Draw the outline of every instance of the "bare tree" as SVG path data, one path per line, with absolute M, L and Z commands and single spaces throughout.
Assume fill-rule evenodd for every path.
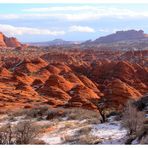
M 24 121 L 19 123 L 18 123 L 16 127 L 15 126 L 16 141 L 17 144 L 28 144 L 32 142 L 32 140 L 34 140 L 37 136 L 39 133 L 39 128 L 37 126 L 33 125 L 34 124 L 30 121 Z
M 13 135 L 12 126 L 9 124 L 6 125 L 0 128 L 0 144 L 13 144 L 14 143 L 13 139 Z
M 135 101 L 129 100 L 127 103 L 123 113 L 122 122 L 123 127 L 127 128 L 129 132 L 130 136 L 132 134 L 136 134 L 137 132 L 143 128 L 144 117 L 144 113 L 137 110 L 135 106 L 134 107 L 133 102 Z
M 35 139 L 39 133 L 39 129 L 37 125 L 36 127 L 31 121 L 22 121 L 21 123 L 20 121 L 17 125 L 13 125 L 13 126 L 10 124 L 4 126 L 0 128 L 0 144 L 31 144 Z

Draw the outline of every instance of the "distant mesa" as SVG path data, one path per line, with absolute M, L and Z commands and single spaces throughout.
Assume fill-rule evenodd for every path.
M 145 31 L 141 30 L 138 31 L 134 30 L 130 30 L 126 31 L 117 31 L 117 32 L 103 37 L 97 38 L 97 39 L 93 41 L 89 40 L 83 43 L 84 44 L 89 44 L 94 43 L 92 44 L 97 44 L 106 43 L 104 44 L 111 43 L 120 41 L 135 40 L 140 39 L 144 39 L 148 37 L 148 35 L 143 32 Z
M 60 39 L 53 39 L 55 40 L 44 42 L 40 42 L 28 43 L 29 45 L 38 46 L 61 46 L 74 45 L 72 44 L 76 45 L 82 43 L 79 41 L 67 41 Z
M 0 33 L 0 47 L 16 47 L 14 48 L 18 47 L 16 48 L 26 47 L 26 45 L 20 43 L 17 39 L 13 37 L 9 37 L 5 36 L 1 31 Z

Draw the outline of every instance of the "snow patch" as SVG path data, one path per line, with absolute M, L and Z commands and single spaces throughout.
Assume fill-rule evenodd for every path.
M 61 137 L 57 136 L 53 137 L 50 137 L 50 135 L 45 135 L 40 139 L 42 140 L 47 144 L 52 144 L 50 145 L 55 144 L 61 144 L 62 142 Z
M 92 135 L 99 137 L 101 140 L 102 138 L 102 144 L 124 144 L 124 140 L 123 142 L 125 135 L 126 137 L 127 131 L 126 129 L 121 129 L 120 123 L 116 122 L 112 122 L 114 123 L 106 123 L 95 125 L 93 127 L 92 131 Z

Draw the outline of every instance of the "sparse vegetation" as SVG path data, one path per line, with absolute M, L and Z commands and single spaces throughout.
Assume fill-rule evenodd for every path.
M 123 113 L 122 122 L 123 127 L 127 128 L 129 132 L 130 135 L 135 134 L 139 132 L 140 129 L 141 131 L 143 127 L 144 117 L 144 113 L 139 111 L 134 107 L 132 99 L 131 101 L 130 99 L 127 103 Z
M 68 118 L 68 119 L 77 120 L 85 120 L 85 119 L 89 121 L 90 121 L 90 122 L 95 120 L 96 121 L 97 119 L 98 123 L 100 122 L 100 118 L 101 118 L 99 113 L 94 111 L 84 109 L 80 108 L 72 108 L 70 109 L 66 109 L 65 112 L 66 110 L 66 114 Z
M 141 111 L 138 111 L 136 107 L 133 105 L 135 105 L 134 101 L 130 100 L 127 103 L 127 104 L 123 113 L 122 122 L 122 126 L 126 128 L 127 130 L 128 128 L 129 134 L 129 138 L 128 138 L 126 143 L 129 144 L 131 144 L 132 141 L 136 139 L 138 141 L 143 144 L 146 144 L 147 134 L 148 130 L 147 129 L 146 121 L 145 116 L 144 118 L 145 113 Z
M 24 122 L 20 122 L 16 125 L 14 125 L 8 124 L 0 128 L 0 144 L 29 144 L 36 138 L 39 133 L 39 128 L 36 126 L 30 121 L 22 121 Z
M 26 115 L 29 117 L 36 118 L 40 118 L 40 119 L 45 115 L 46 115 L 48 110 L 48 106 L 39 106 L 39 107 L 31 109 L 26 112 Z
M 18 123 L 15 127 L 16 141 L 17 144 L 30 144 L 32 140 L 34 140 L 37 136 L 39 133 L 39 127 L 35 126 L 32 122 L 28 121 L 26 121 Z
M 77 133 L 80 135 L 86 135 L 90 133 L 92 128 L 93 127 L 87 126 L 85 126 L 81 128 Z
M 74 144 L 96 144 L 101 143 L 101 139 L 100 139 L 97 137 L 93 135 L 91 135 L 88 131 L 86 132 L 82 134 L 82 133 L 78 135 L 65 135 L 67 136 L 63 137 L 63 141 L 67 143 Z

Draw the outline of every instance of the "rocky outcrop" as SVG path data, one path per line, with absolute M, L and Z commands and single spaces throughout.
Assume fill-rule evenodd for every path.
M 112 43 L 120 41 L 134 40 L 138 39 L 142 39 L 147 38 L 147 35 L 143 33 L 145 32 L 142 30 L 137 30 L 139 31 L 133 30 L 128 30 L 126 31 L 117 31 L 116 33 L 112 34 L 102 37 L 99 38 L 93 41 L 89 41 L 82 43 L 85 44 L 99 44 L 106 43 L 104 44 L 108 43 Z
M 11 72 L 5 68 L 4 67 L 0 67 L 0 76 L 3 77 L 10 77 L 11 76 Z
M 21 47 L 22 46 L 20 42 L 15 38 L 13 37 L 9 38 L 5 37 L 4 41 L 5 41 L 7 47 Z
M 39 93 L 46 96 L 50 96 L 51 98 L 55 98 L 55 103 L 56 101 L 57 100 L 58 100 L 62 101 L 67 102 L 67 100 L 69 100 L 71 98 L 70 95 L 69 96 L 66 92 L 59 88 L 52 86 L 48 86 L 50 87 L 44 87 L 39 90 Z
M 12 80 L 16 82 L 21 82 L 25 84 L 32 84 L 33 80 L 34 81 L 32 77 L 27 75 L 26 73 L 20 72 L 15 72 L 13 75 L 13 76 Z
M 4 36 L 1 32 L 0 35 L 0 47 L 6 47 L 7 46 L 4 40 Z
M 107 86 L 104 92 L 105 96 L 108 100 L 108 104 L 113 105 L 123 105 L 128 101 L 126 100 L 131 99 L 138 100 L 142 95 L 139 91 L 130 86 L 119 79 L 116 79 L 107 84 Z M 110 103 L 111 102 L 113 103 Z
M 26 59 L 21 62 L 16 66 L 15 71 L 20 71 L 26 73 L 33 73 L 37 72 L 42 68 L 47 66 L 49 64 L 47 63 L 43 60 L 40 58 L 36 58 L 38 59 L 30 60 Z
M 109 43 L 123 40 L 127 40 L 140 39 L 145 37 L 144 32 L 145 31 L 139 30 L 140 31 L 133 30 L 130 30 L 126 31 L 118 31 L 114 34 L 109 35 L 105 37 L 100 37 L 100 38 L 95 40 L 94 42 L 99 43 Z
M 19 47 L 23 46 L 16 38 L 12 37 L 10 37 L 10 38 L 5 36 L 4 34 L 0 32 L 0 47 Z
M 59 75 L 51 75 L 47 81 L 46 81 L 43 89 L 45 89 L 51 86 L 53 86 L 60 89 L 64 91 L 68 91 L 72 89 L 73 85 L 73 84 L 68 81 L 61 76 Z
M 7 58 L 1 57 L 0 80 L 0 101 L 5 107 L 12 106 L 18 103 L 20 106 L 24 106 L 26 103 L 32 106 L 36 106 L 40 104 L 45 105 L 50 105 L 50 107 L 78 107 L 97 111 L 102 109 L 115 108 L 120 110 L 123 109 L 125 103 L 130 99 L 138 100 L 142 96 L 147 93 L 148 87 L 148 69 L 146 65 L 142 65 L 141 62 L 135 62 L 137 59 L 137 57 L 146 57 L 147 53 L 146 51 L 135 52 L 136 57 L 132 59 L 127 56 L 132 54 L 130 53 L 118 51 L 92 51 L 94 50 L 86 51 L 73 50 L 67 51 L 64 50 L 61 59 L 60 58 L 62 52 L 60 51 L 56 53 L 51 51 L 46 51 L 46 59 L 39 58 L 38 56 L 29 58 L 29 55 L 24 58 L 14 57 L 7 56 Z M 45 51 L 41 50 L 41 57 Z M 29 51 L 31 55 L 32 51 Z M 146 59 L 142 59 L 146 61 Z
M 72 98 L 69 100 L 65 106 L 66 107 L 81 107 L 86 109 L 97 110 L 97 103 L 100 98 L 101 94 L 99 97 L 99 94 L 95 93 L 93 90 L 88 88 L 88 87 L 81 85 L 77 85 L 77 86 L 70 90 L 69 93 Z

